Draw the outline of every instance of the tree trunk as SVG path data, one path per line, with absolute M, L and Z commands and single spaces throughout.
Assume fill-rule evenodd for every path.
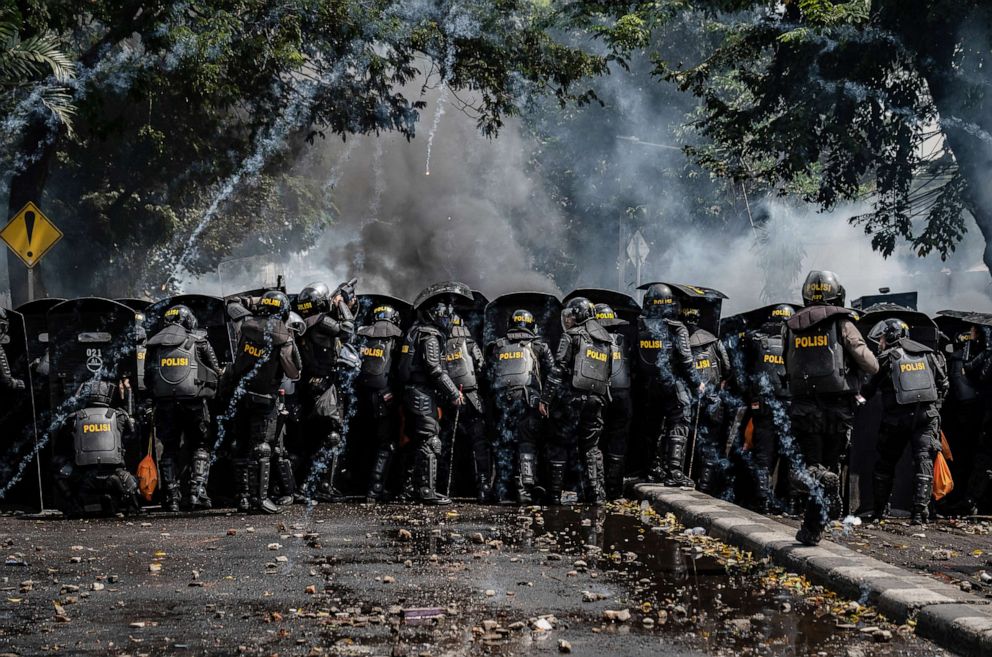
M 992 168 L 992 145 L 958 127 L 950 127 L 945 126 L 943 130 L 947 143 L 955 157 L 959 168 L 966 182 L 965 201 L 966 205 L 973 216 L 984 239 L 983 261 L 992 277 L 992 187 L 988 183 L 988 173 Z

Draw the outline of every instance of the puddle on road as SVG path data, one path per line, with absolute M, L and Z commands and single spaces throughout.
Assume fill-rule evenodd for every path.
M 640 517 L 601 509 L 565 507 L 526 510 L 459 506 L 457 515 L 441 510 L 382 511 L 387 533 L 393 540 L 403 528 L 412 533 L 404 554 L 412 559 L 465 558 L 474 551 L 488 549 L 492 540 L 501 542 L 500 553 L 526 555 L 539 552 L 561 555 L 561 560 L 540 565 L 544 568 L 558 568 L 576 597 L 585 589 L 606 594 L 604 600 L 584 604 L 576 611 L 554 611 L 573 633 L 581 626 L 598 633 L 627 635 L 630 639 L 656 639 L 653 650 L 685 648 L 711 654 L 836 655 L 855 657 L 919 656 L 936 654 L 934 645 L 907 635 L 863 607 L 856 624 L 829 612 L 847 604 L 817 589 L 800 594 L 778 585 L 769 566 L 746 562 L 734 567 L 662 532 L 654 531 Z M 524 620 L 483 604 L 468 604 L 462 611 L 476 623 L 487 617 L 501 621 Z M 606 609 L 630 609 L 631 619 L 622 625 L 602 621 L 602 612 Z M 487 647 L 487 654 L 518 654 L 523 645 L 513 641 Z M 859 629 L 881 625 L 893 635 L 890 641 L 880 642 Z M 565 575 L 572 568 L 579 570 L 580 578 Z M 631 646 L 633 655 L 647 648 Z M 594 581 L 586 575 L 599 573 Z

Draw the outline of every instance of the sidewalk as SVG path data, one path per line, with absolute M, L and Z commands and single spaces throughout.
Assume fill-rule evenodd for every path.
M 949 650 L 971 657 L 992 656 L 992 607 L 990 601 L 939 579 L 962 579 L 968 569 L 979 570 L 976 565 L 992 557 L 992 540 L 987 536 L 968 536 L 896 525 L 882 529 L 857 528 L 839 542 L 825 541 L 816 547 L 805 547 L 795 541 L 795 522 L 769 518 L 699 492 L 638 483 L 632 488 L 636 497 L 649 500 L 660 513 L 671 512 L 687 527 L 703 527 L 714 537 L 752 552 L 757 557 L 769 556 L 774 562 L 854 600 L 866 600 L 895 622 L 916 619 L 918 634 Z M 949 549 L 949 559 L 929 574 L 922 574 L 933 565 L 933 550 Z M 952 563 L 957 574 L 950 577 L 944 572 Z M 971 561 L 953 561 L 965 553 Z M 972 557 L 972 550 L 981 550 L 982 554 Z M 911 536 L 923 532 L 924 537 Z

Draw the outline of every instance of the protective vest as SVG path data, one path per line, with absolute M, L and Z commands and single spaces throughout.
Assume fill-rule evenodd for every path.
M 758 395 L 772 394 L 775 398 L 784 398 L 789 396 L 789 391 L 783 382 L 782 377 L 785 373 L 784 358 L 784 341 L 781 335 L 768 335 L 760 334 L 755 336 L 757 362 L 755 363 L 754 378 L 752 384 L 752 391 Z
M 493 361 L 492 366 L 493 379 L 492 383 L 494 390 L 516 389 L 529 387 L 540 390 L 540 380 L 537 361 L 530 341 L 517 341 L 501 338 L 496 341 L 492 354 Z
M 630 357 L 629 348 L 625 335 L 621 333 L 612 333 L 614 344 L 612 351 L 612 364 L 613 368 L 610 385 L 612 390 L 631 389 Z
M 418 343 L 421 339 L 421 334 L 428 334 L 434 336 L 439 342 L 443 342 L 442 333 L 436 328 L 428 324 L 416 323 L 405 335 L 400 351 L 398 370 L 401 383 L 425 384 L 430 382 L 418 353 Z
M 717 338 L 710 333 L 702 329 L 697 329 L 690 338 L 690 347 L 693 356 L 694 366 L 700 381 L 710 386 L 719 386 L 723 375 L 719 355 L 716 348 Z
M 395 337 L 364 337 L 360 348 L 361 362 L 361 367 L 358 377 L 358 382 L 361 386 L 376 390 L 383 390 L 389 387 Z
M 301 355 L 308 376 L 323 377 L 332 375 L 336 370 L 338 352 L 340 345 L 338 337 L 322 329 L 320 323 L 324 319 L 325 313 L 319 314 L 306 318 L 307 329 L 302 338 Z
M 951 397 L 955 400 L 961 402 L 968 402 L 978 398 L 978 392 L 964 371 L 964 365 L 968 360 L 970 349 L 965 346 L 948 355 L 947 359 L 949 384 Z
M 260 394 L 273 394 L 277 392 L 285 375 L 295 378 L 298 374 L 293 363 L 287 362 L 284 347 L 292 341 L 288 328 L 280 321 L 272 318 L 271 325 L 268 318 L 252 316 L 244 320 L 241 330 L 241 336 L 232 370 L 238 385 L 243 381 L 249 391 Z
M 612 369 L 613 342 L 608 333 L 592 320 L 578 330 L 573 329 L 568 332 L 577 339 L 575 343 L 576 347 L 573 356 L 572 385 L 576 390 L 603 395 L 608 394 Z
M 201 362 L 197 354 L 197 341 L 203 338 L 188 332 L 180 326 L 172 324 L 149 341 L 155 374 L 152 384 L 152 392 L 156 399 L 180 399 L 209 398 L 215 395 L 217 384 L 217 374 Z
M 638 327 L 638 358 L 645 374 L 653 379 L 669 379 L 672 375 L 669 353 L 671 347 L 672 337 L 667 324 L 663 321 L 651 320 L 650 324 L 642 320 Z
M 937 401 L 938 397 L 934 374 L 927 355 L 929 348 L 914 343 L 909 346 L 900 345 L 892 349 L 890 353 L 890 371 L 896 402 L 901 405 L 906 405 L 918 403 L 931 403 Z
M 73 429 L 74 435 L 75 465 L 80 466 L 107 465 L 120 465 L 124 464 L 123 431 L 120 421 L 120 413 L 115 409 L 104 407 L 90 407 L 77 412 Z
M 855 378 L 848 371 L 846 354 L 839 337 L 839 321 L 833 317 L 829 317 L 800 331 L 791 328 L 791 319 L 786 346 L 786 358 L 790 392 L 796 396 L 812 396 L 821 394 L 853 393 L 857 388 Z
M 466 390 L 477 390 L 476 365 L 472 356 L 472 351 L 469 347 L 468 338 L 461 336 L 453 336 L 446 341 L 443 356 L 445 369 L 456 387 Z

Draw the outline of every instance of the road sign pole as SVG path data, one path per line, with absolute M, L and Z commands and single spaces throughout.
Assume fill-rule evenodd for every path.
M 34 274 L 34 267 L 28 268 L 27 275 L 27 299 L 29 302 L 35 300 L 35 294 L 34 289 L 35 285 Z

